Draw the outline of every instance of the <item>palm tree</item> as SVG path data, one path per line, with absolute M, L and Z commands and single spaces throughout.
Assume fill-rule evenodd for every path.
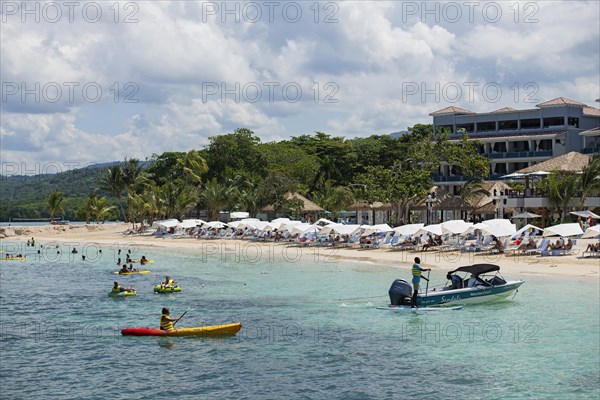
M 92 204 L 91 210 L 94 216 L 96 223 L 98 223 L 101 219 L 103 223 L 106 217 L 106 216 L 118 208 L 113 205 L 107 205 L 108 199 L 105 197 L 98 198 L 94 195 L 94 200 Z
M 336 213 L 344 209 L 350 205 L 355 201 L 353 192 L 349 188 L 341 186 L 334 186 L 332 179 L 325 182 L 321 191 L 314 196 L 313 200 L 322 207 L 332 212 L 334 217 Z
M 122 194 L 125 190 L 127 188 L 123 172 L 122 167 L 118 164 L 108 169 L 105 175 L 101 178 L 100 188 L 110 193 L 117 198 L 120 208 L 123 219 L 125 220 L 126 218 L 121 199 Z
M 177 159 L 177 164 L 182 170 L 186 178 L 186 187 L 189 183 L 189 181 L 197 185 L 201 183 L 201 175 L 208 171 L 208 167 L 205 159 L 201 155 L 200 151 L 196 150 L 191 150 L 182 157 Z
M 230 204 L 234 193 L 234 188 L 231 186 L 217 182 L 216 178 L 214 178 L 205 184 L 205 188 L 201 193 L 201 197 L 204 202 L 210 211 L 212 220 L 219 220 L 219 212 Z
M 461 187 L 459 196 L 464 202 L 469 202 L 476 197 L 481 196 L 489 196 L 490 192 L 484 188 L 481 180 L 469 180 Z
M 50 215 L 50 221 L 54 221 L 54 215 L 58 213 L 63 214 L 64 212 L 63 207 L 65 200 L 62 193 L 56 189 L 48 198 L 48 204 Z
M 568 209 L 568 203 L 576 196 L 578 189 L 578 177 L 574 175 L 560 176 L 556 173 L 548 176 L 547 182 L 548 192 L 548 199 L 559 214 L 561 221 L 563 221 L 566 217 Z
M 145 172 L 143 168 L 137 159 L 131 159 L 129 160 L 125 160 L 125 164 L 122 169 L 122 179 L 125 186 L 125 190 L 129 193 L 138 193 L 142 192 L 144 188 L 148 183 L 149 178 L 149 174 Z
M 585 202 L 588 196 L 597 192 L 600 191 L 600 156 L 595 156 L 591 161 L 588 166 L 583 169 L 581 175 L 578 176 L 578 185 L 581 192 L 581 196 L 579 205 L 579 209 L 582 210 Z

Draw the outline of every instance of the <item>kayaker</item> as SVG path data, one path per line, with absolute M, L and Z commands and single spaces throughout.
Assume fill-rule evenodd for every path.
M 118 258 L 117 264 L 119 267 L 122 263 L 122 262 L 121 258 Z
M 71 253 L 73 254 L 77 254 L 78 252 L 76 248 L 74 246 Z
M 170 276 L 166 276 L 165 281 L 163 282 L 161 282 L 161 287 L 162 289 L 174 287 L 177 282 L 170 278 Z
M 148 261 L 144 255 L 143 255 L 140 260 L 140 264 L 142 265 L 146 265 L 148 262 Z
M 129 270 L 127 271 L 132 272 L 137 272 L 137 269 L 134 268 L 132 263 L 130 263 L 129 268 Z
M 421 275 L 421 273 L 425 271 L 430 271 L 430 269 L 423 269 L 420 265 L 420 257 L 415 257 L 413 266 L 412 267 L 412 282 L 414 290 L 412 298 L 411 308 L 416 308 L 417 306 L 416 304 L 420 281 L 421 277 L 422 279 L 429 280 Z
M 124 263 L 121 270 L 119 270 L 119 273 L 126 273 L 131 272 L 127 269 L 127 265 L 125 264 Z
M 162 314 L 160 322 L 160 329 L 166 331 L 175 331 L 175 329 L 173 323 L 178 321 L 181 319 L 179 318 L 171 318 L 170 315 L 170 311 L 167 307 L 162 309 Z

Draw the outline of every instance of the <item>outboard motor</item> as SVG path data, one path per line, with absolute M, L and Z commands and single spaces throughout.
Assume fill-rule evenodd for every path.
M 406 281 L 402 279 L 396 279 L 391 286 L 389 290 L 389 294 L 391 305 L 395 306 L 402 305 L 410 305 L 412 297 L 412 286 Z

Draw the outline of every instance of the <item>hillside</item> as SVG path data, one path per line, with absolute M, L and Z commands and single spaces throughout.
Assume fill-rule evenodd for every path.
M 65 206 L 65 219 L 75 219 L 76 210 L 83 204 L 84 198 L 96 188 L 100 179 L 100 175 L 116 162 L 94 165 L 79 169 L 75 169 L 59 173 L 27 176 L 0 176 L 0 221 L 8 221 L 9 217 L 14 218 L 48 218 L 47 199 L 50 193 L 57 189 L 61 191 L 66 199 Z

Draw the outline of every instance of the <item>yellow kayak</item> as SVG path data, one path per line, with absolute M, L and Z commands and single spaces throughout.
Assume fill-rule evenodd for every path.
M 125 272 L 117 271 L 113 273 L 116 275 L 123 275 L 142 274 L 150 274 L 151 271 L 147 270 L 137 270 L 139 271 L 129 272 Z
M 222 335 L 235 335 L 242 327 L 242 323 L 232 323 L 228 324 L 219 325 L 177 329 L 173 331 L 164 331 L 160 329 L 152 328 L 126 328 L 121 331 L 121 334 L 125 336 L 167 336 L 171 337 L 184 336 L 199 336 Z
M 152 259 L 147 259 L 146 262 L 146 264 L 153 263 L 156 261 Z M 140 263 L 140 262 L 139 258 L 138 260 L 133 260 L 130 262 L 135 263 Z
M 27 260 L 27 258 L 25 257 L 10 257 L 12 258 L 1 257 L 0 260 L 5 261 L 20 261 Z

